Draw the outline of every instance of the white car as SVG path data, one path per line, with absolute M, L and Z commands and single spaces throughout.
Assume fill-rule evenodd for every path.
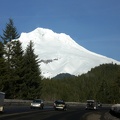
M 36 108 L 43 109 L 44 107 L 44 101 L 40 99 L 37 99 L 33 100 L 33 101 L 30 106 L 31 110 L 32 108 Z

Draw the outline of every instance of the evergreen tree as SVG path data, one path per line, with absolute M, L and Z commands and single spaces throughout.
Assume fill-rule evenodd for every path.
M 11 52 L 10 65 L 11 70 L 12 68 L 12 73 L 14 77 L 14 79 L 12 79 L 10 83 L 11 89 L 10 88 L 11 97 L 14 98 L 20 98 L 21 96 L 21 88 L 23 73 L 24 68 L 23 63 L 23 52 L 21 44 L 19 41 L 12 41 L 11 44 L 12 48 Z
M 16 27 L 15 27 L 12 19 L 9 19 L 9 23 L 6 24 L 6 27 L 4 31 L 3 29 L 3 36 L 0 36 L 2 39 L 2 40 L 4 43 L 5 44 L 8 42 L 12 41 L 11 40 L 19 38 L 19 33 L 18 35 L 17 31 Z
M 5 82 L 4 85 L 4 89 L 6 93 L 6 97 L 8 97 L 8 99 L 11 95 L 10 96 L 10 92 L 9 88 L 10 90 L 12 87 L 11 85 L 11 88 L 10 87 L 10 86 L 12 82 L 10 81 L 14 80 L 14 75 L 13 70 L 11 66 L 12 64 L 11 65 L 12 50 L 13 44 L 12 46 L 11 40 L 16 39 L 20 36 L 19 35 L 17 32 L 16 27 L 15 27 L 12 19 L 9 19 L 9 23 L 6 24 L 6 27 L 4 31 L 3 29 L 3 36 L 0 36 L 1 40 L 2 38 L 2 43 L 4 43 L 5 52 L 4 54 L 6 65 L 6 73 L 5 78 L 6 78 L 4 82 Z
M 7 67 L 5 66 L 7 66 L 5 61 L 4 54 L 4 46 L 2 42 L 0 42 L 0 91 L 3 91 L 4 89 L 4 83 L 6 79 L 6 75 Z
M 29 99 L 40 98 L 41 94 L 41 72 L 39 68 L 39 62 L 37 58 L 38 56 L 34 54 L 33 43 L 34 42 L 30 41 L 30 44 L 27 46 L 24 57 L 24 66 L 26 67 L 24 73 L 24 82 L 23 91 L 24 91 L 23 95 L 24 99 Z
M 12 49 L 12 45 L 10 42 L 5 45 L 4 46 L 5 51 L 4 55 L 6 64 L 6 73 L 5 77 L 6 79 L 4 85 L 4 90 L 6 94 L 6 98 L 10 98 L 11 95 L 10 92 L 12 86 L 11 85 L 12 82 L 10 81 L 14 80 L 14 76 L 12 66 L 11 68 L 11 63 Z

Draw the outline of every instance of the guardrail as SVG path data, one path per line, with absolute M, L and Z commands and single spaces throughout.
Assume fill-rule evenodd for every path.
M 31 105 L 29 104 L 33 101 L 32 100 L 28 100 L 14 99 L 4 99 L 5 106 L 6 105 Z M 76 102 L 66 102 L 67 105 L 72 106 L 86 106 L 86 103 Z M 55 101 L 44 101 L 45 105 L 53 105 L 53 102 Z M 110 107 L 113 105 L 109 104 L 104 104 L 102 106 L 106 107 Z
M 31 100 L 27 100 L 13 99 L 4 99 L 5 106 L 6 105 L 22 105 L 20 104 L 25 105 L 27 105 L 31 103 L 33 101 Z M 75 105 L 79 106 L 83 106 L 87 104 L 86 103 L 76 102 L 66 102 L 66 104 L 72 106 L 77 106 Z M 44 104 L 47 105 L 53 105 L 53 102 L 55 101 L 44 101 Z
M 4 102 L 7 102 L 5 103 L 10 102 L 12 103 L 13 101 L 14 103 L 17 102 L 21 103 L 19 102 L 23 103 L 27 103 L 33 101 L 31 100 L 27 100 L 15 99 L 4 99 Z
M 31 100 L 26 100 L 14 99 L 4 99 L 4 103 L 5 107 L 7 105 L 26 105 L 31 103 L 33 101 Z

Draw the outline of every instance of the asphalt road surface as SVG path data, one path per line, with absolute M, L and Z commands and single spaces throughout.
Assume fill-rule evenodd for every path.
M 1 114 L 0 115 L 0 120 L 110 120 L 109 111 L 110 108 L 107 108 L 103 107 L 97 110 L 85 110 L 84 107 L 69 106 L 67 111 L 55 111 L 51 105 L 51 107 L 49 106 L 45 107 L 43 110 L 37 109 L 30 109 L 30 107 L 28 106 L 10 106 L 5 108 L 5 112 Z M 106 117 L 104 116 L 109 115 Z

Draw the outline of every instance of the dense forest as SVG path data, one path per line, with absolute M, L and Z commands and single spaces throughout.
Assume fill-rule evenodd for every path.
M 60 79 L 50 79 L 52 80 L 47 79 L 42 81 L 44 88 L 43 86 L 42 93 L 42 97 L 47 100 L 62 99 L 63 99 L 66 101 L 73 101 L 84 102 L 88 99 L 94 99 L 98 101 L 100 101 L 104 103 L 116 103 L 120 102 L 120 96 L 119 98 L 120 90 L 120 65 L 112 64 L 104 64 L 99 66 L 92 69 L 87 73 L 80 76 L 66 78 Z
M 86 102 L 87 99 L 94 99 L 103 103 L 120 103 L 120 96 L 119 98 L 120 92 L 120 65 L 114 64 L 113 63 L 107 64 L 103 64 L 94 68 L 91 69 L 88 73 L 80 75 L 81 76 L 73 76 L 67 75 L 67 78 L 64 74 L 61 78 L 57 77 L 50 79 L 46 79 L 41 76 L 41 71 L 39 65 L 39 61 L 38 56 L 34 53 L 34 49 L 33 48 L 34 44 L 31 40 L 25 51 L 23 51 L 21 44 L 19 40 L 15 41 L 16 40 L 12 41 L 14 39 L 18 39 L 19 35 L 15 26 L 12 19 L 9 19 L 9 23 L 6 24 L 6 27 L 4 31 L 3 29 L 3 34 L 0 38 L 0 91 L 2 91 L 6 93 L 6 98 L 13 99 L 28 99 L 43 98 L 41 99 L 52 101 L 58 99 L 62 99 L 66 101 Z

